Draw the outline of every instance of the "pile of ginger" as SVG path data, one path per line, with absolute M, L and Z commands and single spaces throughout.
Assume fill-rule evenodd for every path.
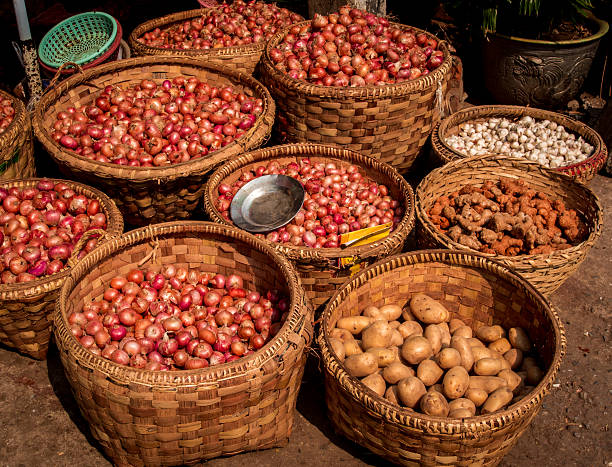
M 549 198 L 546 194 L 532 189 L 524 181 L 505 178 L 501 178 L 499 182 L 487 181 L 480 187 L 468 184 L 459 191 L 438 198 L 428 212 L 430 218 L 437 228 L 446 234 L 454 241 L 480 252 L 509 256 L 524 254 L 548 254 L 554 251 L 566 249 L 584 240 L 588 232 L 586 226 L 575 210 L 567 209 L 562 200 Z

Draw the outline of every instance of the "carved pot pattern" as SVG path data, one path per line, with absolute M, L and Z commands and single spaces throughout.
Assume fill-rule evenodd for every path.
M 523 105 L 542 108 L 562 108 L 579 93 L 590 69 L 602 36 L 607 32 L 608 24 L 599 20 L 600 30 L 596 34 L 586 39 L 556 43 L 545 41 L 532 41 L 491 34 L 483 45 L 485 84 L 491 94 L 500 104 Z

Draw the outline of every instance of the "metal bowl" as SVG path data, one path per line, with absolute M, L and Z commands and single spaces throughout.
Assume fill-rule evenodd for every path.
M 301 183 L 294 178 L 284 175 L 264 175 L 249 182 L 240 189 L 233 198 L 230 207 L 231 218 L 235 225 L 247 231 L 259 233 L 272 231 L 289 223 L 301 209 L 304 200 L 305 192 Z

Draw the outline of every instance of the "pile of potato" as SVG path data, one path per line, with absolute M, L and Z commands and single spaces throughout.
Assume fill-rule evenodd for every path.
M 361 316 L 341 317 L 329 337 L 331 347 L 350 375 L 360 379 L 363 384 L 392 403 L 433 416 L 456 418 L 464 418 L 493 413 L 520 399 L 534 388 L 543 377 L 543 373 L 532 356 L 528 356 L 533 349 L 526 332 L 518 327 L 507 330 L 498 325 L 481 327 L 474 333 L 461 319 L 450 319 L 450 314 L 444 306 L 425 294 L 416 293 L 404 309 L 396 305 L 386 305 L 379 308 L 372 306 L 367 307 Z

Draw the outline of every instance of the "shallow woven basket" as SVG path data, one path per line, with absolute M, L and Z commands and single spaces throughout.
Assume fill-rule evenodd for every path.
M 209 9 L 196 9 L 175 13 L 148 21 L 136 27 L 129 37 L 129 42 L 132 52 L 135 56 L 156 55 L 176 55 L 197 58 L 208 63 L 217 63 L 248 74 L 253 74 L 256 66 L 259 61 L 265 46 L 265 42 L 230 47 L 214 48 L 206 50 L 194 49 L 167 49 L 148 46 L 137 40 L 142 35 L 156 28 L 163 28 L 168 27 L 175 23 L 183 22 L 203 15 Z
M 128 224 L 139 225 L 188 218 L 197 205 L 204 188 L 202 177 L 222 162 L 261 145 L 269 135 L 273 123 L 275 107 L 269 93 L 260 83 L 250 76 L 218 65 L 208 64 L 194 58 L 162 56 L 133 58 L 104 64 L 70 77 L 43 95 L 35 111 L 33 122 L 37 137 L 64 173 L 98 187 L 114 199 Z M 252 127 L 239 139 L 205 157 L 178 164 L 150 168 L 121 166 L 117 164 L 92 161 L 60 146 L 50 136 L 57 112 L 71 106 L 89 104 L 97 93 L 107 85 L 125 85 L 139 82 L 144 79 L 161 80 L 178 76 L 194 76 L 215 86 L 232 86 L 237 90 L 263 99 L 263 112 Z
M 0 342 L 5 345 L 37 359 L 45 359 L 51 334 L 52 314 L 59 291 L 70 271 L 71 267 L 67 267 L 56 274 L 33 281 L 24 283 L 8 284 L 0 284 Z M 107 227 L 106 234 L 99 241 L 100 245 L 112 238 L 120 235 L 123 231 L 123 220 L 121 214 L 112 200 L 98 190 L 72 181 L 60 180 L 66 183 L 77 193 L 99 201 L 101 206 L 101 210 L 107 217 Z M 35 186 L 40 179 L 32 178 L 25 180 L 8 180 L 0 182 L 0 187 L 26 187 Z M 75 255 L 81 249 L 88 237 L 83 237 L 83 241 L 75 244 Z M 69 265 L 77 262 L 70 260 Z
M 427 213 L 430 208 L 440 196 L 449 194 L 460 189 L 467 184 L 481 185 L 488 180 L 497 180 L 504 177 L 524 180 L 535 190 L 544 192 L 552 198 L 563 200 L 567 207 L 575 210 L 582 216 L 589 230 L 587 238 L 576 246 L 549 254 L 506 256 L 486 254 L 519 273 L 545 295 L 551 294 L 578 268 L 601 233 L 603 218 L 603 211 L 597 196 L 585 185 L 577 182 L 567 175 L 544 167 L 538 163 L 521 160 L 507 156 L 492 156 L 488 155 L 455 160 L 433 171 L 423 179 L 417 188 L 416 213 L 418 221 L 417 240 L 422 248 L 445 248 L 475 251 L 451 240 L 447 235 L 438 230 L 430 220 Z
M 190 464 L 215 457 L 283 445 L 291 433 L 297 395 L 303 373 L 307 350 L 312 337 L 312 310 L 301 290 L 299 279 L 289 262 L 255 237 L 233 228 L 205 222 L 176 222 L 148 226 L 128 233 L 86 256 L 76 267 L 60 292 L 55 315 L 55 336 L 64 368 L 80 410 L 89 423 L 92 433 L 115 464 L 141 466 Z M 289 317 L 277 335 L 258 351 L 236 361 L 199 370 L 169 371 L 147 371 L 119 365 L 89 352 L 72 336 L 65 317 L 89 301 L 101 296 L 113 276 L 126 273 L 144 260 L 147 268 L 170 263 L 226 274 L 238 271 L 245 279 L 245 287 L 263 290 L 271 288 L 284 289 L 290 296 Z
M 35 176 L 35 165 L 33 153 L 33 140 L 31 119 L 29 115 L 26 111 L 25 106 L 21 100 L 12 95 L 0 90 L 0 99 L 10 99 L 15 110 L 15 114 L 13 120 L 3 133 L 0 133 L 0 179 L 27 178 Z
M 498 263 L 477 254 L 456 251 L 426 250 L 396 256 L 377 263 L 348 281 L 334 296 L 326 307 L 318 336 L 325 372 L 326 399 L 329 416 L 337 432 L 394 463 L 412 466 L 496 466 L 517 441 L 541 407 L 543 398 L 550 390 L 565 351 L 566 341 L 563 326 L 557 314 L 548 301 L 520 276 Z M 505 327 L 520 326 L 527 331 L 546 370 L 544 378 L 529 394 L 506 409 L 492 414 L 463 419 L 453 419 L 429 416 L 400 407 L 379 396 L 347 373 L 343 364 L 338 360 L 329 343 L 329 334 L 340 317 L 359 315 L 368 305 L 398 304 L 402 306 L 417 292 L 427 294 L 447 307 L 453 317 L 461 318 L 472 330 L 484 325 L 499 324 Z
M 386 256 L 402 251 L 406 239 L 414 225 L 414 196 L 412 188 L 392 167 L 377 160 L 348 150 L 331 146 L 304 143 L 271 147 L 248 153 L 225 164 L 211 175 L 204 194 L 204 208 L 213 221 L 231 225 L 214 206 L 218 193 L 217 188 L 222 183 L 232 183 L 237 180 L 246 167 L 258 166 L 273 160 L 283 163 L 296 162 L 305 156 L 317 161 L 332 161 L 343 165 L 354 164 L 360 167 L 361 173 L 389 187 L 393 197 L 402 203 L 406 210 L 401 222 L 393 232 L 383 240 L 366 245 L 344 249 L 336 248 L 314 249 L 272 242 L 268 243 L 292 261 L 296 267 L 307 295 L 316 309 L 325 303 L 352 273 L 350 269 L 337 267 L 340 258 L 358 257 L 364 267 Z
M 431 136 L 432 151 L 436 159 L 443 164 L 456 159 L 463 159 L 467 156 L 451 148 L 446 142 L 446 138 L 458 133 L 460 125 L 469 122 L 482 122 L 494 117 L 512 120 L 518 120 L 524 116 L 529 116 L 539 120 L 547 119 L 563 126 L 570 132 L 582 137 L 585 141 L 594 146 L 592 155 L 580 163 L 553 169 L 564 173 L 584 183 L 588 183 L 604 165 L 608 155 L 607 147 L 600 135 L 594 130 L 583 123 L 556 112 L 521 106 L 496 105 L 488 106 L 474 106 L 459 111 L 451 115 L 435 126 Z
M 415 80 L 382 86 L 349 87 L 345 88 L 316 85 L 292 78 L 275 68 L 269 56 L 270 50 L 280 43 L 287 33 L 286 29 L 271 37 L 261 58 L 259 71 L 262 82 L 268 87 L 277 104 L 278 112 L 276 131 L 279 141 L 294 142 L 312 142 L 338 145 L 365 155 L 374 157 L 393 166 L 402 174 L 408 171 L 427 140 L 434 125 L 439 121 L 452 65 L 452 58 L 445 42 L 439 44 L 446 57 L 441 66 L 426 76 Z M 392 23 L 396 27 L 424 32 L 415 28 Z M 306 22 L 298 25 L 310 24 Z M 436 37 L 426 33 L 430 37 Z

